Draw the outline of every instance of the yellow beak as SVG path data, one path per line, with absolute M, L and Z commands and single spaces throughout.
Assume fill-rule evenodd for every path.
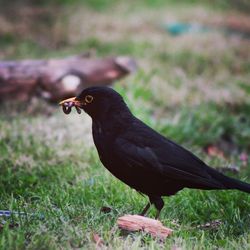
M 66 103 L 72 102 L 74 104 L 78 103 L 76 102 L 80 103 L 74 99 L 76 99 L 76 97 L 72 97 L 67 99 L 66 99 L 60 102 L 59 105 L 64 105 Z

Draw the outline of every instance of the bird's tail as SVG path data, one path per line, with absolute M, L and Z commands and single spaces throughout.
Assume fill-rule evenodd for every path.
M 216 171 L 212 171 L 214 172 L 210 174 L 214 177 L 212 178 L 214 178 L 225 186 L 225 189 L 237 189 L 244 192 L 249 193 L 250 193 L 250 184 L 241 181 L 224 175 L 224 174 L 221 173 Z

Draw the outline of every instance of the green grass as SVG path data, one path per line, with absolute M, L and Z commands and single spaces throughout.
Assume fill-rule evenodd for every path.
M 74 133 L 75 129 L 69 121 L 70 117 L 65 117 L 60 111 L 55 109 L 55 117 L 47 117 L 40 114 L 36 115 L 32 118 L 24 113 L 9 118 L 2 115 L 0 125 L 1 130 L 0 161 L 1 180 L 0 184 L 1 196 L 1 208 L 29 213 L 25 216 L 15 216 L 5 219 L 6 223 L 0 234 L 1 244 L 6 249 L 20 249 L 24 248 L 35 249 L 81 248 L 88 249 L 93 247 L 92 238 L 92 233 L 98 233 L 111 248 L 117 249 L 128 244 L 135 249 L 150 246 L 154 249 L 160 247 L 169 248 L 175 244 L 189 248 L 202 248 L 211 249 L 217 247 L 236 249 L 240 246 L 249 249 L 250 205 L 250 196 L 236 191 L 211 191 L 183 190 L 173 197 L 165 198 L 166 205 L 162 212 L 161 219 L 164 224 L 175 230 L 174 234 L 164 244 L 142 233 L 127 236 L 123 236 L 117 228 L 113 229 L 118 216 L 128 213 L 136 214 L 141 210 L 147 200 L 111 176 L 109 172 L 102 167 L 99 161 L 94 147 L 86 146 L 84 142 L 84 134 L 82 134 L 82 143 L 71 138 L 71 134 L 59 143 L 55 142 L 56 134 L 44 139 L 43 130 L 51 129 L 63 134 Z M 233 177 L 240 178 L 250 177 L 249 170 L 242 166 L 238 158 L 239 152 L 246 150 L 248 145 L 241 143 L 243 133 L 250 137 L 248 125 L 242 126 L 241 134 L 238 117 L 246 113 L 237 111 L 236 115 L 226 110 L 221 111 L 221 107 L 211 105 L 205 116 L 203 107 L 196 108 L 191 116 L 189 109 L 183 109 L 179 116 L 179 120 L 175 124 L 165 118 L 159 121 L 159 131 L 185 145 L 204 158 L 205 153 L 200 150 L 203 146 L 222 140 L 222 136 L 229 127 L 233 142 L 240 147 L 233 155 L 228 155 L 228 162 L 235 163 L 242 168 L 241 174 Z M 203 230 L 193 228 L 196 226 L 219 218 L 222 222 L 219 228 Z M 219 163 L 226 165 L 227 161 L 206 156 L 207 162 L 211 164 Z M 104 205 L 112 208 L 111 213 L 105 214 L 99 211 Z M 151 112 L 143 108 L 145 121 L 150 120 Z M 130 103 L 131 108 L 139 115 L 139 111 Z M 155 210 L 151 208 L 149 216 L 154 216 Z M 132 96 L 136 96 L 136 92 L 130 88 Z M 172 223 L 178 221 L 179 227 Z M 144 99 L 143 96 L 134 99 Z M 250 142 L 247 138 L 243 142 Z M 212 124 L 207 122 L 213 120 Z
M 25 215 L 14 215 L 9 218 L 0 217 L 0 249 L 94 249 L 93 233 L 99 234 L 105 242 L 108 249 L 172 249 L 178 247 L 185 249 L 250 249 L 250 195 L 236 191 L 202 191 L 185 189 L 174 196 L 164 198 L 165 206 L 160 217 L 163 224 L 175 230 L 173 235 L 163 242 L 144 233 L 133 233 L 126 235 L 116 227 L 116 221 L 119 216 L 126 214 L 138 214 L 148 200 L 113 177 L 101 164 L 91 138 L 91 122 L 85 113 L 79 116 L 75 112 L 66 117 L 58 107 L 49 106 L 43 101 L 39 100 L 33 104 L 32 110 L 27 111 L 27 104 L 2 104 L 0 108 L 0 209 L 25 212 Z M 239 174 L 225 173 L 236 178 L 250 182 L 250 161 L 245 164 L 240 160 L 240 154 L 244 152 L 250 156 L 250 113 L 249 90 L 250 62 L 249 43 L 239 37 L 228 37 L 218 32 L 171 37 L 161 29 L 161 24 L 166 16 L 173 16 L 177 19 L 191 21 L 193 17 L 199 19 L 204 13 L 208 16 L 220 17 L 225 12 L 216 12 L 207 5 L 195 7 L 196 0 L 187 7 L 172 5 L 168 0 L 167 9 L 161 0 L 138 2 L 138 7 L 135 11 L 127 4 L 118 5 L 111 10 L 107 1 L 92 1 L 94 11 L 79 5 L 77 9 L 68 7 L 60 11 L 46 34 L 42 44 L 36 33 L 30 32 L 28 37 L 9 33 L 3 35 L 0 44 L 1 50 L 0 54 L 3 59 L 39 58 L 58 57 L 94 50 L 97 56 L 106 56 L 120 54 L 136 57 L 140 68 L 135 74 L 116 83 L 114 88 L 122 94 L 134 114 L 167 137 L 185 146 L 212 166 L 217 167 L 236 165 L 240 170 Z M 210 145 L 214 145 L 224 153 L 224 157 L 208 155 L 204 149 Z M 196 226 L 218 219 L 222 222 L 217 228 L 199 229 Z M 111 208 L 111 213 L 100 212 L 103 205 Z M 148 216 L 153 217 L 156 211 L 152 207 Z M 102 11 L 96 12 L 95 5 L 99 6 Z

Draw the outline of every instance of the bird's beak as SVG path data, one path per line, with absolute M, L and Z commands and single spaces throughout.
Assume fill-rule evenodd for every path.
M 85 104 L 81 102 L 75 97 L 71 97 L 73 98 L 69 98 L 64 100 L 59 103 L 59 105 L 61 105 L 65 114 L 69 114 L 71 112 L 71 108 L 74 107 L 75 107 L 78 113 L 80 114 L 81 112 L 80 107 L 81 109 L 83 105 Z
M 60 102 L 60 103 L 58 104 L 62 106 L 66 104 L 66 107 L 69 103 L 70 104 L 73 106 L 80 106 L 80 102 L 76 100 L 76 97 L 72 97 L 67 99 L 66 99 Z

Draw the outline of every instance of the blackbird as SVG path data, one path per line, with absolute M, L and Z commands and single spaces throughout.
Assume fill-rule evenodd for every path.
M 163 136 L 145 124 L 133 115 L 122 98 L 122 96 L 112 89 L 107 87 L 91 87 L 84 90 L 76 97 L 65 100 L 60 103 L 63 107 L 66 114 L 70 113 L 72 107 L 76 107 L 78 112 L 81 108 L 92 117 L 92 132 L 95 145 L 102 163 L 112 174 L 125 183 L 139 192 L 149 197 L 149 202 L 140 214 L 143 215 L 149 210 L 151 204 L 154 204 L 157 210 L 157 219 L 164 204 L 162 196 L 170 196 L 185 188 L 209 190 L 237 189 L 244 192 L 250 193 L 250 184 L 228 177 L 207 165 L 201 160 L 189 151 Z

